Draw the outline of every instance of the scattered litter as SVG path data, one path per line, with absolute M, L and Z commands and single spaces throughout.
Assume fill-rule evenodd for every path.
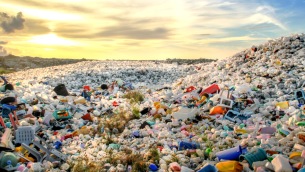
M 74 64 L 22 71 L 0 77 L 4 83 L 1 88 L 0 123 L 1 139 L 0 168 L 9 171 L 116 171 L 120 172 L 131 171 L 185 172 L 266 171 L 304 171 L 305 145 L 305 66 L 305 34 L 274 39 L 260 45 L 251 47 L 229 58 L 207 63 L 193 65 L 144 61 L 85 61 Z

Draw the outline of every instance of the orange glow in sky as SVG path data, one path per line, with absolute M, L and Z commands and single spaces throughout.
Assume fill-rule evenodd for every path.
M 0 0 L 0 55 L 11 54 L 22 56 L 35 56 L 42 57 L 104 59 L 155 59 L 178 58 L 211 58 L 215 59 L 224 58 L 273 38 L 288 36 L 293 33 L 303 33 L 305 27 L 304 10 L 299 10 L 305 7 L 305 1 L 294 1 L 288 5 L 283 0 L 283 3 L 273 0 L 264 3 L 253 0 L 246 1 L 238 0 L 228 1 L 222 0 L 212 1 L 208 0 L 196 1 L 174 0 L 156 0 L 152 1 L 144 0 L 123 0 L 117 1 L 107 0 Z

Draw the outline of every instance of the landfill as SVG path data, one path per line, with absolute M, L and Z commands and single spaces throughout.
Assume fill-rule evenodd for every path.
M 247 172 L 288 172 L 305 171 L 305 34 L 297 34 L 274 39 L 260 45 L 253 46 L 230 57 L 213 62 L 196 64 L 163 63 L 159 61 L 85 61 L 67 65 L 33 69 L 7 74 L 1 78 L 5 81 L 0 93 L 1 105 L 1 142 L 0 165 L 1 171 L 37 172 L 44 171 L 58 171 L 153 172 Z

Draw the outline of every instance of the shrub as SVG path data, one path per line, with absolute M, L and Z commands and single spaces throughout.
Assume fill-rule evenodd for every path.
M 127 93 L 122 97 L 128 99 L 129 99 L 131 104 L 138 103 L 139 103 L 143 101 L 144 101 L 144 95 L 138 91 L 131 91 Z
M 135 107 L 133 107 L 132 110 L 133 118 L 136 119 L 140 119 L 140 112 L 139 108 Z

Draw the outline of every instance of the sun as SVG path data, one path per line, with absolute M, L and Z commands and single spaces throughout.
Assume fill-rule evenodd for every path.
M 39 35 L 37 36 L 33 36 L 28 42 L 36 44 L 46 45 L 63 46 L 73 46 L 78 44 L 79 43 L 70 40 L 59 37 L 55 34 L 54 33 L 50 33 L 50 34 Z

